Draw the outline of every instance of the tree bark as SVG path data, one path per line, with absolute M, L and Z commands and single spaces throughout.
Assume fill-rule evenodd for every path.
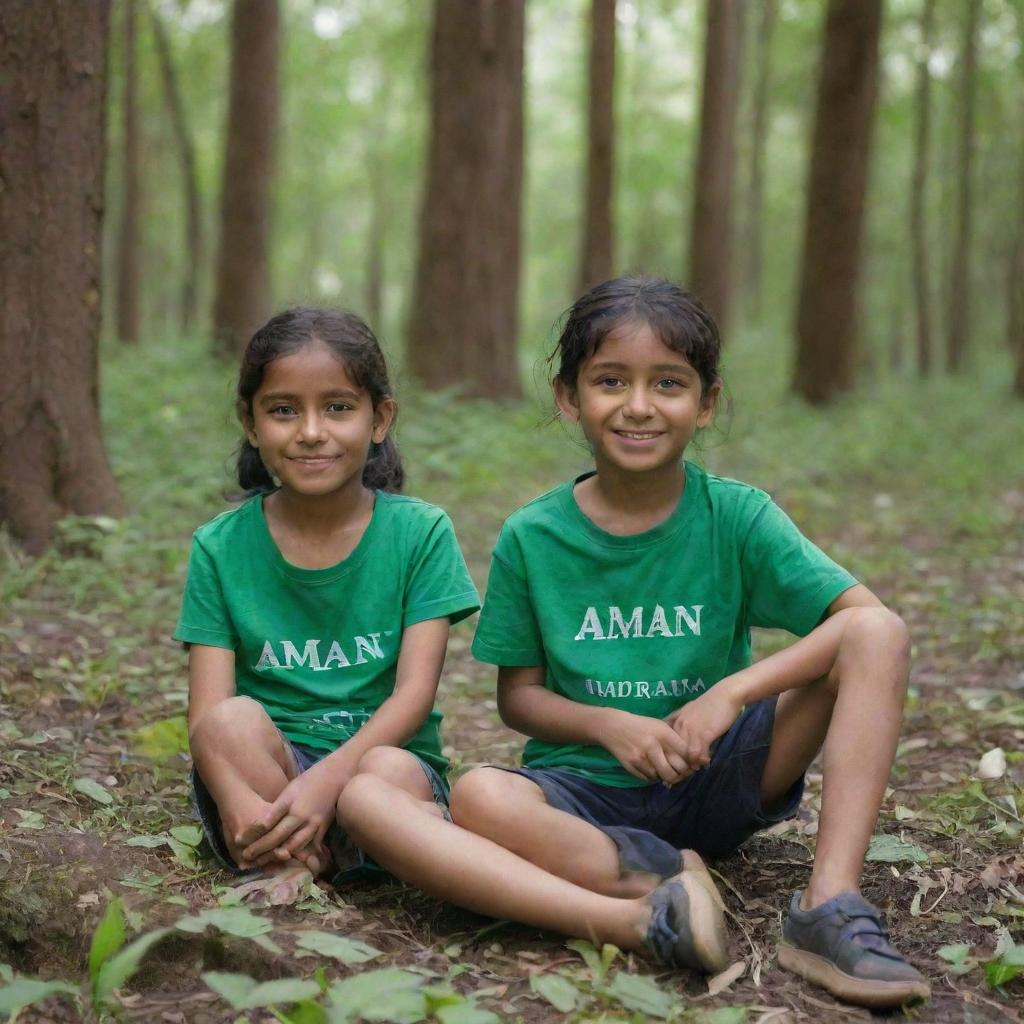
M 420 218 L 420 246 L 409 333 L 409 369 L 429 389 L 459 386 L 466 395 L 509 399 L 522 394 L 517 351 L 522 173 L 524 0 L 436 0 L 431 45 L 432 115 L 426 191 Z
M 179 320 L 183 332 L 187 332 L 195 323 L 198 315 L 198 284 L 203 258 L 203 242 L 201 206 L 194 144 L 179 87 L 177 74 L 166 29 L 155 8 L 151 6 L 150 13 L 165 99 L 180 160 L 184 211 L 184 241 L 185 263 L 180 301 Z
M 702 300 L 716 319 L 723 337 L 727 334 L 733 291 L 732 245 L 733 221 L 733 190 L 735 171 L 735 125 L 739 91 L 744 0 L 707 0 L 701 123 L 693 196 L 693 211 L 691 227 L 689 286 Z
M 925 213 L 930 145 L 930 81 L 929 60 L 931 53 L 935 0 L 923 0 L 920 23 L 917 93 L 917 112 L 914 159 L 910 191 L 910 224 L 912 251 L 913 281 L 916 309 L 916 352 L 918 373 L 925 377 L 931 370 L 932 341 L 931 336 L 931 292 L 928 269 L 930 254 Z
M 972 215 L 972 169 L 973 163 L 978 22 L 980 11 L 980 0 L 969 0 L 964 27 L 961 94 L 962 98 L 958 162 L 958 215 L 957 232 L 950 272 L 946 365 L 948 371 L 955 372 L 962 368 L 969 344 L 969 334 Z
M 122 99 L 122 201 L 118 241 L 117 276 L 116 330 L 119 341 L 137 345 L 140 335 L 139 292 L 141 257 L 139 224 L 140 202 L 139 120 L 138 116 L 136 55 L 137 41 L 136 0 L 124 0 L 123 9 L 124 88 Z
M 797 347 L 793 386 L 810 403 L 824 403 L 854 386 L 856 367 L 856 322 L 864 212 L 877 84 L 879 41 L 882 17 L 882 0 L 830 0 L 827 11 L 807 195 L 807 208 L 797 320 Z
M 752 112 L 751 141 L 745 250 L 746 265 L 744 274 L 748 308 L 753 315 L 759 316 L 762 310 L 762 238 L 764 175 L 764 163 L 768 134 L 768 104 L 770 92 L 771 62 L 771 50 L 777 11 L 777 0 L 762 0 L 757 42 L 757 69 Z
M 103 207 L 104 123 L 109 4 L 103 0 L 39 3 L 35 0 L 7 0 L 0 8 L 0 133 L 4 149 L 0 175 L 0 317 L 0 399 L 5 413 L 0 420 L 0 520 L 34 553 L 44 548 L 56 520 L 69 514 L 120 514 L 122 504 L 103 446 L 98 406 L 97 344 L 100 320 L 100 231 Z
M 591 0 L 588 111 L 588 152 L 586 174 L 586 200 L 580 276 L 580 293 L 613 276 L 614 254 L 612 210 L 614 167 L 614 99 L 616 32 L 615 28 L 616 0 Z
M 215 351 L 227 359 L 238 354 L 269 311 L 269 249 L 271 189 L 274 171 L 278 113 L 279 15 L 278 0 L 234 0 L 232 11 L 229 107 L 221 198 L 221 223 L 213 317 Z

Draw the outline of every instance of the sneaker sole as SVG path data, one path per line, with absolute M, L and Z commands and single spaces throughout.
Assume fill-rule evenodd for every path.
M 689 904 L 689 921 L 694 953 L 706 973 L 719 973 L 728 965 L 728 938 L 724 913 L 724 903 L 711 875 L 700 856 L 692 850 L 683 850 L 682 855 L 683 870 L 676 878 L 686 892 Z
M 778 961 L 780 966 L 825 989 L 838 999 L 863 1006 L 879 1008 L 900 1006 L 909 1002 L 929 999 L 931 993 L 929 985 L 923 981 L 884 981 L 859 978 L 842 971 L 826 958 L 791 945 L 782 940 L 778 947 Z

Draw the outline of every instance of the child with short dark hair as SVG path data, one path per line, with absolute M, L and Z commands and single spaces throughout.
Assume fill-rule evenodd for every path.
M 447 516 L 437 507 L 401 494 L 403 467 L 390 432 L 396 413 L 383 354 L 369 327 L 353 313 L 294 308 L 274 317 L 253 336 L 243 355 L 237 390 L 237 412 L 245 434 L 239 450 L 238 481 L 250 498 L 195 531 L 181 618 L 174 636 L 189 645 L 189 728 L 195 803 L 217 860 L 231 871 L 259 866 L 284 876 L 281 888 L 294 890 L 306 871 L 325 872 L 331 861 L 324 839 L 336 819 L 337 798 L 358 769 L 375 771 L 431 814 L 445 813 L 447 790 L 435 696 L 451 624 L 475 611 L 479 602 Z
M 608 281 L 587 292 L 570 310 L 559 341 L 554 393 L 562 418 L 581 427 L 597 468 L 530 502 L 507 520 L 497 542 L 473 650 L 478 659 L 498 665 L 498 706 L 505 723 L 529 735 L 521 769 L 474 769 L 455 783 L 450 822 L 424 823 L 382 779 L 357 776 L 342 796 L 338 811 L 358 841 L 396 875 L 471 909 L 651 953 L 657 960 L 715 972 L 729 963 L 722 901 L 701 858 L 727 855 L 754 833 L 797 812 L 805 771 L 824 744 L 824 779 L 815 863 L 807 887 L 793 897 L 779 950 L 780 963 L 847 1000 L 882 1007 L 929 995 L 928 982 L 891 947 L 879 912 L 858 894 L 860 874 L 896 749 L 907 679 L 909 644 L 906 628 L 870 591 L 803 537 L 767 494 L 748 485 L 714 476 L 682 458 L 695 433 L 710 424 L 721 391 L 718 330 L 699 300 L 665 280 L 630 279 Z M 752 666 L 750 628 L 785 628 L 802 639 Z

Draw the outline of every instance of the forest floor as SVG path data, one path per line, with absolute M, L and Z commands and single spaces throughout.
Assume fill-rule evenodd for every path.
M 31 562 L 3 543 L 0 561 L 0 1007 L 25 1022 L 117 1019 L 152 1022 L 435 1020 L 441 1024 L 660 1019 L 707 1024 L 870 1020 L 868 1011 L 842 1005 L 776 968 L 775 949 L 788 896 L 809 877 L 821 780 L 813 770 L 799 818 L 750 841 L 735 857 L 716 865 L 732 923 L 732 976 L 709 982 L 691 973 L 665 971 L 640 958 L 461 912 L 389 880 L 310 888 L 295 907 L 267 907 L 204 858 L 187 804 L 184 741 L 185 655 L 171 639 L 192 528 L 223 508 L 224 458 L 235 434 L 227 415 L 210 417 L 210 409 L 230 409 L 230 382 L 198 350 L 152 345 L 131 356 L 108 352 L 104 372 L 108 446 L 132 511 L 125 519 L 66 522 L 52 551 Z M 982 367 L 968 380 L 921 385 L 895 379 L 822 414 L 794 404 L 751 343 L 750 369 L 732 383 L 737 409 L 726 439 L 709 439 L 708 468 L 765 486 L 811 536 L 905 616 L 914 638 L 914 662 L 903 739 L 863 881 L 866 896 L 886 910 L 895 942 L 930 978 L 934 997 L 904 1015 L 915 1022 L 1024 1021 L 1024 485 L 1019 462 L 1024 410 L 1002 397 L 1003 366 Z M 496 530 L 507 511 L 585 465 L 585 455 L 548 424 L 536 402 L 496 409 L 439 396 L 406 401 L 399 435 L 413 478 L 409 489 L 449 508 L 480 586 Z M 500 724 L 493 697 L 493 671 L 469 657 L 470 624 L 455 627 L 440 698 L 454 767 L 513 762 L 522 740 Z M 1006 753 L 1005 769 L 979 779 L 979 761 L 997 747 Z M 786 641 L 760 635 L 758 655 Z

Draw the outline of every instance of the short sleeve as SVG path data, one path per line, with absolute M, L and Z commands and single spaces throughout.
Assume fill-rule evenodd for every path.
M 451 521 L 447 515 L 439 511 L 418 545 L 412 558 L 412 567 L 405 590 L 403 613 L 403 628 L 428 619 L 447 617 L 454 623 L 470 615 L 480 607 L 479 598 L 457 541 Z
M 546 664 L 543 642 L 530 597 L 525 568 L 519 546 L 510 528 L 505 525 L 493 553 L 483 608 L 478 623 L 472 649 L 473 656 L 480 661 L 501 666 L 533 666 Z
M 215 562 L 198 538 L 194 536 L 190 558 L 186 585 L 178 624 L 174 634 L 174 639 L 186 642 L 237 650 L 239 639 L 228 612 Z
M 799 636 L 806 635 L 822 621 L 831 602 L 842 593 L 857 583 L 856 578 L 832 560 L 804 536 L 788 516 L 773 501 L 768 501 L 757 514 L 747 536 L 741 555 L 747 616 L 749 626 L 785 629 Z

